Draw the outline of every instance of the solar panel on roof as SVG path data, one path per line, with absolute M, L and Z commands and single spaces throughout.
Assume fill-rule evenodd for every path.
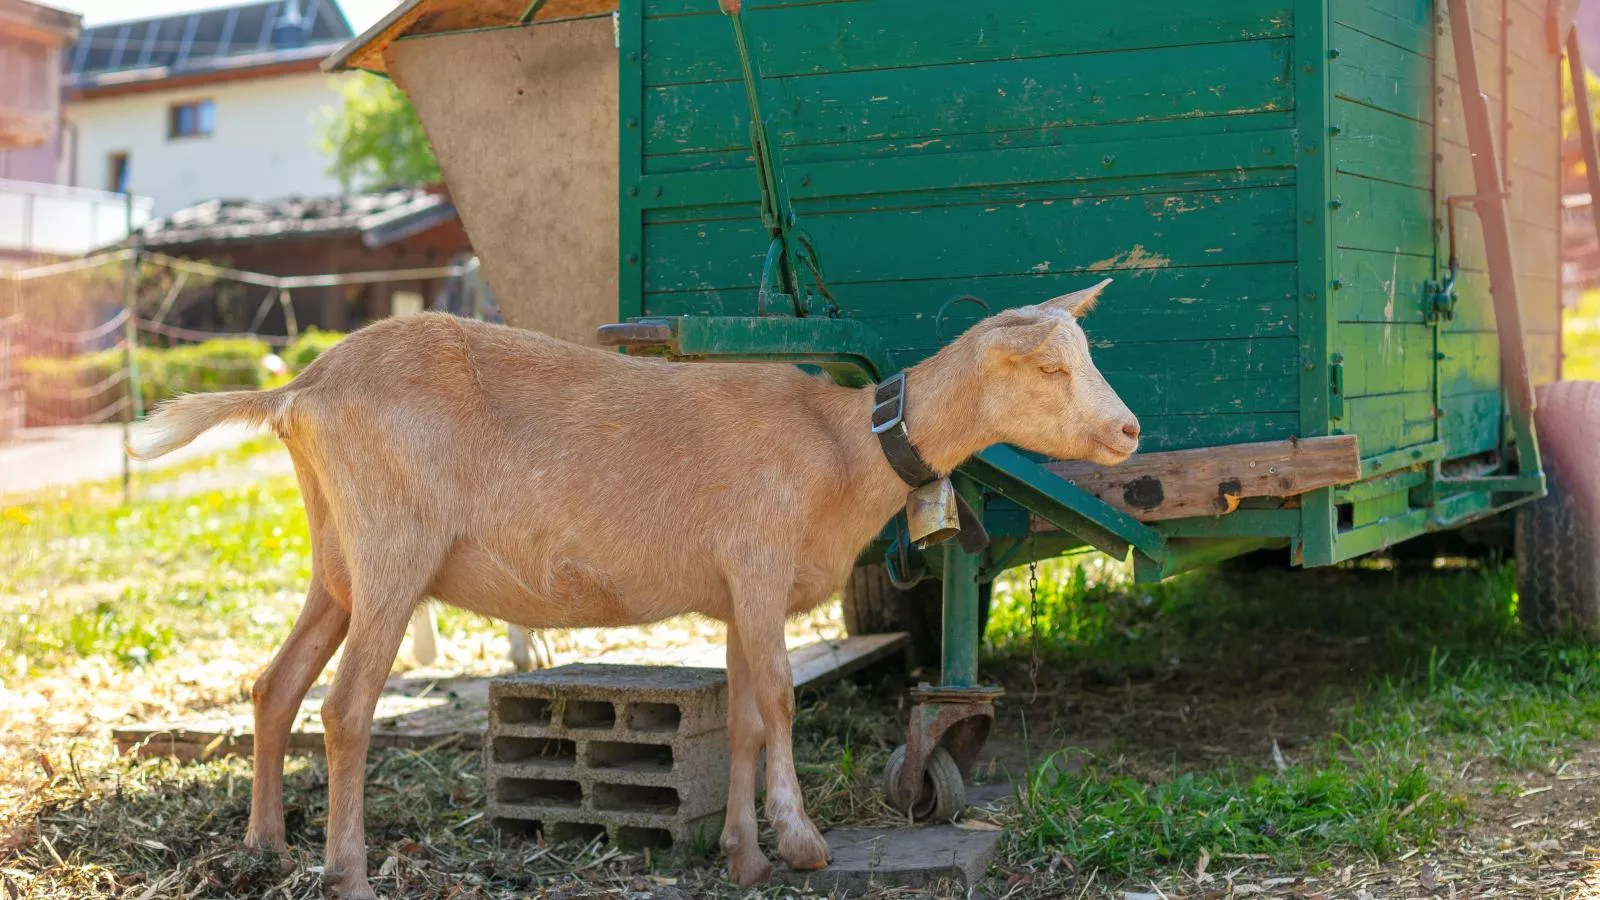
M 106 24 L 84 29 L 73 51 L 63 56 L 70 74 L 84 76 L 160 67 L 178 70 L 209 68 L 231 56 L 344 42 L 355 35 L 332 0 L 272 0 L 177 15 Z

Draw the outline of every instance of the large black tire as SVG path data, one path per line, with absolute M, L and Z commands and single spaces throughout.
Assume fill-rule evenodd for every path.
M 913 665 L 932 666 L 939 664 L 942 645 L 942 582 L 929 577 L 906 591 L 895 589 L 882 564 L 855 567 L 842 593 L 842 612 L 847 632 L 852 635 L 875 634 L 903 631 L 910 635 Z M 979 638 L 986 628 L 992 595 L 992 584 L 986 583 L 979 586 Z
M 1517 509 L 1515 549 L 1520 616 L 1525 627 L 1539 634 L 1578 636 L 1591 643 L 1600 643 L 1600 471 L 1600 382 L 1561 382 L 1540 387 L 1535 425 L 1548 487 L 1547 497 Z

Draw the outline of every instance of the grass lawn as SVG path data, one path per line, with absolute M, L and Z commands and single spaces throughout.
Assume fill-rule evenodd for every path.
M 1121 897 L 1128 891 L 1176 896 L 1475 896 L 1576 897 L 1595 860 L 1594 802 L 1600 799 L 1600 651 L 1528 638 L 1516 625 L 1512 565 L 1494 560 L 1403 572 L 1380 562 L 1331 570 L 1242 576 L 1200 572 L 1155 586 L 1132 586 L 1125 567 L 1092 554 L 1042 566 L 1037 672 L 1026 589 L 1013 577 L 998 585 L 982 671 L 1008 688 L 980 778 L 1016 780 L 1011 800 L 968 813 L 966 827 L 1004 829 L 1004 851 L 989 880 L 994 897 Z M 108 485 L 0 506 L 0 886 L 6 897 L 317 897 L 327 774 L 320 758 L 290 761 L 287 804 L 292 857 L 285 862 L 239 851 L 248 809 L 249 761 L 228 758 L 190 765 L 116 758 L 109 727 L 238 702 L 294 619 L 309 571 L 306 531 L 291 477 L 238 482 L 208 476 L 206 491 L 121 505 Z M 731 897 L 714 856 L 682 861 L 499 836 L 480 820 L 484 791 L 478 757 L 444 747 L 425 752 L 377 751 L 370 760 L 367 822 L 375 888 L 403 897 Z M 904 677 L 889 675 L 875 683 L 838 685 L 801 696 L 796 748 L 811 810 L 824 826 L 894 822 L 877 786 L 884 759 L 902 738 Z M 496 624 L 452 612 L 441 619 L 453 670 L 502 671 L 503 631 Z M 679 621 L 648 632 L 553 635 L 557 650 L 574 656 L 604 640 L 715 639 L 716 627 Z M 218 460 L 152 476 L 173 485 L 209 466 L 211 476 L 272 445 L 263 441 Z M 826 610 L 796 628 L 837 629 L 837 612 Z

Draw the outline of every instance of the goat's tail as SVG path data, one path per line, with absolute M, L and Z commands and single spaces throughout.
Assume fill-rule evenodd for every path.
M 270 427 L 281 434 L 283 421 L 293 398 L 293 392 L 283 389 L 264 391 L 235 391 L 184 395 L 162 403 L 155 414 L 139 427 L 125 449 L 129 456 L 137 460 L 147 460 L 162 456 L 188 444 L 205 431 L 229 421 Z

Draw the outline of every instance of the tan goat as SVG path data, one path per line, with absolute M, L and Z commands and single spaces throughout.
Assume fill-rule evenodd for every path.
M 622 626 L 693 612 L 727 622 L 731 763 L 727 818 L 720 842 L 739 885 L 764 881 L 771 867 L 758 842 L 754 799 L 758 752 L 767 748 L 766 810 L 783 860 L 798 870 L 826 866 L 830 851 L 804 810 L 791 754 L 793 695 L 783 630 L 786 617 L 826 601 L 843 584 L 859 553 L 904 504 L 908 488 L 892 470 L 870 428 L 873 389 L 851 389 L 783 364 L 674 363 L 581 347 L 534 333 L 433 314 L 382 321 L 353 334 L 280 390 L 190 395 L 164 406 L 129 452 L 140 458 L 159 457 L 225 420 L 270 425 L 291 451 L 314 542 L 313 578 L 304 608 L 285 644 L 255 685 L 255 771 L 247 845 L 283 849 L 282 768 L 287 736 L 302 697 L 343 640 L 345 651 L 323 705 L 330 792 L 325 877 L 345 897 L 369 897 L 363 826 L 363 778 L 374 708 L 414 610 L 425 596 L 529 628 Z M 1087 312 L 1106 282 L 1080 292 L 990 317 L 908 372 L 906 420 L 914 446 L 934 469 L 945 473 L 985 446 L 1004 442 L 1056 457 L 1117 464 L 1137 449 L 1138 423 L 1095 368 L 1077 317 Z

